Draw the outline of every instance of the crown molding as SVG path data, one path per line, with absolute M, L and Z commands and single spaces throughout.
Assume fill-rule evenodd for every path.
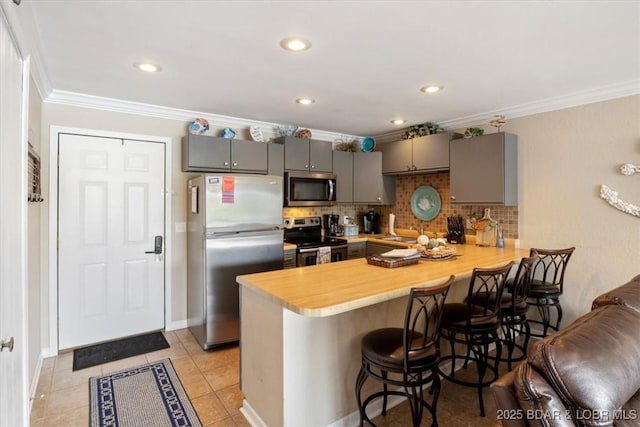
M 212 127 L 230 127 L 240 129 L 258 126 L 269 136 L 275 136 L 275 127 L 281 124 L 174 108 L 96 96 L 66 91 L 52 90 L 44 100 L 48 103 L 95 109 L 182 121 L 189 121 L 196 117 L 201 117 L 207 119 Z M 487 123 L 497 114 L 503 115 L 509 119 L 568 108 L 613 99 L 640 94 L 640 79 L 629 81 L 542 100 L 443 121 L 438 123 L 443 129 L 452 130 Z M 315 129 L 311 129 L 314 139 L 336 141 L 344 138 L 361 140 L 361 136 L 351 135 Z M 403 128 L 375 136 L 377 142 L 383 143 L 401 139 L 407 128 Z
M 497 114 L 503 115 L 508 119 L 527 116 L 535 114 L 553 111 L 619 98 L 640 94 L 640 78 L 637 79 L 592 89 L 576 92 L 566 95 L 544 99 L 539 101 L 517 105 L 500 109 L 438 122 L 441 128 L 452 130 L 488 123 Z M 374 136 L 377 142 L 383 143 L 401 139 L 407 128 L 406 128 Z
M 24 60 L 29 59 L 30 67 L 30 74 L 40 95 L 41 99 L 46 99 L 52 91 L 52 86 L 49 78 L 40 43 L 38 37 L 33 35 L 33 32 L 25 31 L 25 28 L 37 28 L 31 7 L 30 2 L 23 2 L 18 5 L 8 1 L 3 0 L 0 4 L 19 49 Z
M 58 90 L 53 90 L 45 100 L 46 103 L 93 109 L 167 119 L 188 122 L 197 117 L 205 118 L 209 123 L 211 127 L 231 127 L 238 130 L 256 126 L 261 128 L 266 136 L 277 136 L 275 128 L 281 124 L 208 113 L 129 101 Z M 343 138 L 358 139 L 363 137 L 315 129 L 309 129 L 312 133 L 314 139 L 334 142 Z

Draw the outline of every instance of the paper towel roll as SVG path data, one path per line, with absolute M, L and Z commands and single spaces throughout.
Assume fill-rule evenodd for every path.
M 389 216 L 389 234 L 393 236 L 396 236 L 396 234 L 394 231 L 395 215 L 392 213 L 390 213 Z

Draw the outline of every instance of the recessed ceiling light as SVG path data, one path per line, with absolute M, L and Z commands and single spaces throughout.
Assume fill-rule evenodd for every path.
M 443 88 L 442 86 L 432 85 L 428 85 L 430 86 L 425 86 L 419 89 L 422 91 L 422 92 L 431 94 L 436 93 L 443 90 Z
M 304 98 L 300 98 L 296 99 L 296 103 L 303 105 L 309 105 L 315 103 L 315 100 L 310 98 L 302 97 Z
M 307 40 L 302 38 L 296 37 L 288 37 L 280 41 L 280 46 L 287 51 L 298 52 L 302 51 L 307 50 L 311 47 L 311 43 Z
M 394 119 L 390 121 L 390 122 L 395 125 L 401 125 L 407 122 L 403 119 Z
M 134 63 L 134 67 L 142 71 L 150 73 L 160 72 L 163 69 L 159 66 L 154 64 L 148 63 Z

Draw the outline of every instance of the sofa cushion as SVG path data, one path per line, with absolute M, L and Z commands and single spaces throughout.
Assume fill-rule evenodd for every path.
M 605 305 L 623 305 L 635 309 L 636 311 L 640 311 L 640 275 L 638 275 L 625 284 L 614 289 L 595 298 L 592 304 L 592 310 Z
M 577 415 L 579 425 L 607 425 L 613 422 L 616 414 L 628 401 L 632 399 L 640 387 L 640 318 L 640 313 L 625 306 L 609 305 L 597 309 L 581 317 L 565 329 L 539 342 L 526 362 L 548 381 L 567 408 Z

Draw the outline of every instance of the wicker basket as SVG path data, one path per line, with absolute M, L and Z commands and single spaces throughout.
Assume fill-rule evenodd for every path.
M 386 258 L 373 255 L 375 256 L 367 256 L 367 264 L 388 268 L 392 268 L 410 265 L 415 264 L 419 262 L 419 258 L 402 259 L 392 258 Z

